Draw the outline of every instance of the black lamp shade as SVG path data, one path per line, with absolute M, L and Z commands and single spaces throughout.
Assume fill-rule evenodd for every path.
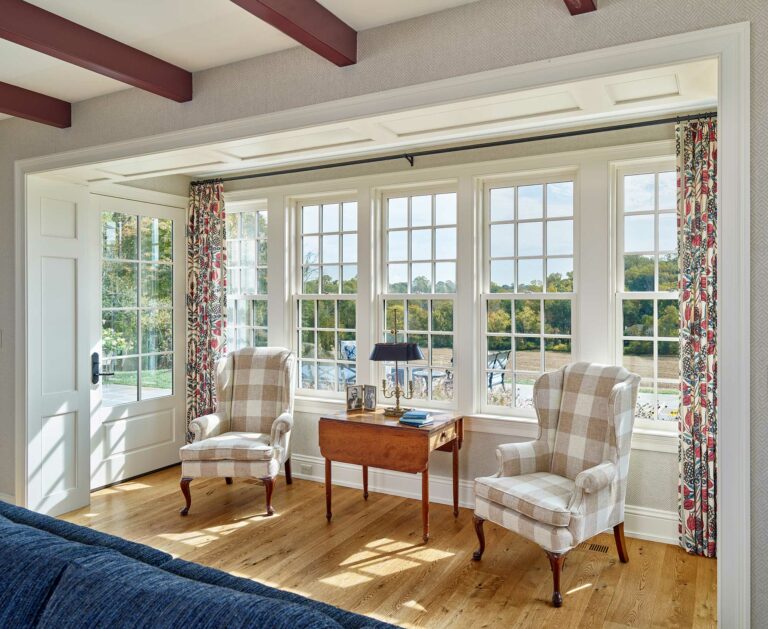
M 401 361 L 420 360 L 424 358 L 420 348 L 417 343 L 376 343 L 372 352 L 369 358 L 374 361 Z

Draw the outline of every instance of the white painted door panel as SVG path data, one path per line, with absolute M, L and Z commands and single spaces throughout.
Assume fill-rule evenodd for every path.
M 89 328 L 85 274 L 90 262 L 87 229 L 89 195 L 86 187 L 29 177 L 27 181 L 27 309 L 28 343 L 27 379 L 28 385 L 27 458 L 27 506 L 33 510 L 56 515 L 87 505 L 89 501 L 89 367 L 87 357 L 89 353 Z

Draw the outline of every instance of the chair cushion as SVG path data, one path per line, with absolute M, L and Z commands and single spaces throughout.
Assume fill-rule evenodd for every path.
M 261 433 L 228 432 L 183 446 L 180 450 L 181 461 L 223 460 L 250 461 L 269 461 L 273 456 L 274 450 L 270 443 L 270 435 Z
M 563 527 L 568 526 L 571 516 L 568 506 L 575 487 L 574 481 L 545 471 L 512 477 L 484 477 L 475 479 L 475 488 L 476 494 L 488 500 L 518 512 L 536 521 L 554 526 Z

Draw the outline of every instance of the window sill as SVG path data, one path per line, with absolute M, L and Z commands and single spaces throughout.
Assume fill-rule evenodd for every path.
M 678 450 L 678 435 L 677 431 L 661 430 L 656 430 L 644 428 L 637 428 L 633 431 L 632 440 L 632 449 L 637 450 L 642 450 L 677 454 Z

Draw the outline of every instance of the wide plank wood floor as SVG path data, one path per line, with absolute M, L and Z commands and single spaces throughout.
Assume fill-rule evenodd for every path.
M 274 492 L 275 516 L 264 516 L 264 487 L 254 481 L 237 480 L 230 487 L 220 478 L 192 482 L 192 507 L 188 518 L 178 516 L 183 500 L 178 488 L 179 470 L 177 466 L 93 493 L 90 507 L 67 514 L 64 519 L 155 547 L 187 560 L 195 561 L 405 627 L 705 627 L 716 626 L 716 561 L 686 555 L 680 548 L 629 538 L 630 564 L 618 562 L 612 535 L 600 535 L 590 542 L 608 549 L 577 548 L 569 554 L 563 577 L 564 606 L 556 610 L 550 606 L 551 574 L 545 555 L 536 545 L 486 522 L 486 552 L 481 563 L 470 560 L 476 544 L 471 511 L 463 508 L 455 520 L 448 505 L 431 505 L 431 540 L 425 545 L 421 539 L 420 502 L 373 492 L 366 503 L 361 491 L 334 486 L 334 519 L 326 523 L 323 484 L 297 479 L 288 487 L 280 477 Z

